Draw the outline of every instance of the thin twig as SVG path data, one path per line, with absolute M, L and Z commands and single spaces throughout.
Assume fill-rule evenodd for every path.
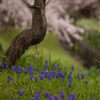
M 48 5 L 51 0 L 50 0 L 46 3 L 45 7 Z

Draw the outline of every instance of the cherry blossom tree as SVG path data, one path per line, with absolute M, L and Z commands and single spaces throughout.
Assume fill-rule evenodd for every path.
M 52 31 L 57 34 L 58 34 L 58 39 L 69 44 L 71 46 L 73 46 L 73 44 L 70 37 L 80 40 L 82 40 L 82 37 L 79 36 L 78 32 L 83 33 L 84 33 L 84 30 L 80 28 L 73 25 L 74 20 L 73 20 L 69 18 L 71 17 L 75 19 L 77 19 L 83 17 L 89 17 L 93 14 L 95 15 L 96 8 L 99 6 L 100 2 L 100 0 L 51 0 L 49 4 L 46 6 L 45 11 L 46 9 L 47 26 L 48 27 L 47 29 L 48 31 Z M 34 13 L 34 10 L 29 8 L 28 5 L 33 5 L 34 1 L 34 0 L 1 0 L 0 7 L 0 12 L 6 11 L 7 12 L 7 16 L 4 17 L 5 21 L 9 21 L 10 17 L 13 20 L 16 28 L 20 25 L 25 29 L 26 28 L 30 28 L 32 23 L 32 21 L 31 20 Z M 70 17 L 66 17 L 66 15 L 69 15 Z M 45 2 L 48 3 L 48 1 Z M 27 1 L 27 3 L 25 2 Z

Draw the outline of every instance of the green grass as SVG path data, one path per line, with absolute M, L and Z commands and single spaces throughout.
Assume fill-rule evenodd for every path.
M 61 49 L 57 44 L 57 36 L 55 36 L 52 34 L 48 34 L 43 41 L 39 44 L 35 46 L 31 46 L 25 53 L 17 63 L 16 61 L 16 68 L 19 64 L 21 67 L 21 73 L 19 77 L 20 78 L 17 78 L 17 74 L 16 72 L 12 73 L 11 70 L 7 71 L 8 70 L 2 70 L 0 73 L 0 100 L 13 100 L 13 98 L 17 98 L 17 100 L 29 100 L 29 98 L 34 98 L 34 94 L 41 90 L 41 94 L 38 94 L 41 99 L 42 100 L 48 100 L 44 97 L 44 93 L 47 92 L 53 97 L 56 95 L 60 98 L 61 98 L 60 93 L 61 90 L 63 90 L 65 96 L 65 100 L 69 97 L 71 92 L 75 94 L 76 100 L 89 100 L 91 96 L 92 98 L 93 96 L 94 100 L 98 100 L 99 99 L 100 89 L 100 79 L 98 75 L 99 74 L 99 70 L 93 69 L 93 68 L 88 72 L 77 62 L 74 60 Z M 45 60 L 47 59 L 48 61 L 48 67 L 46 70 L 47 73 L 54 71 L 57 75 L 59 71 L 59 67 L 61 67 L 62 69 L 62 74 L 64 74 L 65 75 L 64 80 L 64 82 L 61 82 L 61 78 L 57 79 L 58 78 L 51 78 L 51 80 L 44 78 L 44 80 L 39 79 L 39 75 L 41 71 L 45 65 Z M 12 28 L 6 30 L 7 32 L 12 34 L 12 37 L 9 37 L 11 39 L 5 40 L 6 36 L 6 31 L 5 34 L 5 36 L 1 34 L 1 33 L 4 34 L 4 30 L 1 29 L 0 35 L 1 35 L 2 39 L 2 41 L 0 38 L 0 43 L 2 44 L 4 50 L 8 49 L 6 48 L 8 47 L 4 46 L 3 45 L 9 45 L 14 37 L 17 35 L 18 30 Z M 27 65 L 30 65 L 35 68 L 38 68 L 38 71 L 32 71 L 33 78 L 31 81 L 29 77 L 30 75 L 24 73 L 25 68 L 29 66 Z M 68 86 L 69 82 L 68 81 L 68 75 L 70 71 L 72 72 L 71 87 Z M 22 95 L 24 96 L 19 96 L 19 94 L 17 94 L 17 90 L 24 91 L 26 92 Z M 80 74 L 84 74 L 85 76 L 84 80 L 83 78 L 82 80 L 80 75 L 80 79 L 77 79 L 77 74 L 82 75 Z M 10 75 L 12 77 L 13 81 L 10 81 L 8 84 L 7 80 L 8 75 Z M 38 82 L 36 82 L 35 83 L 34 78 L 36 75 L 38 79 Z M 71 66 L 73 65 L 74 67 L 74 71 L 71 71 Z M 54 62 L 57 69 L 55 70 L 53 66 Z M 85 83 L 86 79 L 88 82 L 88 84 Z M 65 65 L 67 69 L 65 71 Z M 16 33 L 14 36 L 13 33 Z
M 90 77 L 85 76 L 85 78 L 83 79 L 81 79 L 81 75 L 80 74 L 80 79 L 77 79 L 77 75 L 73 72 L 77 69 L 74 69 L 74 71 L 71 71 L 71 67 L 69 66 L 65 67 L 67 68 L 65 71 L 64 66 L 63 68 L 61 64 L 60 63 L 58 68 L 57 62 L 58 63 L 59 62 L 54 61 L 52 62 L 50 58 L 50 56 L 48 62 L 48 67 L 46 70 L 47 74 L 48 73 L 51 71 L 55 71 L 56 74 L 59 73 L 59 66 L 60 67 L 62 67 L 62 74 L 64 74 L 65 75 L 64 80 L 64 82 L 61 81 L 62 78 L 56 79 L 58 78 L 51 78 L 51 80 L 49 80 L 46 78 L 45 77 L 42 81 L 39 77 L 39 75 L 41 71 L 45 65 L 45 62 L 44 62 L 42 57 L 38 54 L 40 54 L 40 52 L 36 51 L 34 55 L 32 55 L 26 59 L 25 55 L 16 65 L 18 64 L 21 65 L 22 72 L 19 77 L 20 78 L 17 78 L 17 74 L 16 72 L 12 73 L 11 70 L 7 71 L 8 70 L 2 70 L 4 71 L 0 72 L 0 100 L 13 100 L 13 98 L 17 98 L 17 100 L 29 100 L 29 98 L 34 98 L 34 94 L 37 93 L 41 99 L 42 100 L 48 100 L 44 97 L 44 93 L 47 92 L 52 96 L 52 98 L 56 95 L 60 98 L 61 98 L 60 93 L 61 90 L 63 90 L 65 96 L 65 100 L 69 97 L 71 92 L 75 94 L 76 100 L 89 100 L 90 97 L 92 97 L 95 99 L 93 100 L 98 100 L 100 92 L 100 78 L 95 77 L 91 77 L 94 79 L 91 81 L 90 82 Z M 28 67 L 28 66 L 30 63 L 33 68 L 34 66 L 34 70 L 32 72 L 33 78 L 34 79 L 30 80 L 30 75 L 24 73 L 25 68 Z M 71 82 L 71 87 L 68 86 L 69 82 L 68 81 L 68 75 L 70 71 L 72 72 L 71 77 L 72 75 Z M 25 92 L 22 97 L 21 95 L 20 97 L 17 93 L 18 90 L 22 91 L 26 91 Z M 8 75 L 10 75 L 12 77 L 13 81 L 10 81 L 8 84 L 7 80 Z M 38 82 L 36 82 L 35 83 L 34 78 L 36 75 L 38 79 Z M 53 66 L 54 62 L 57 69 L 55 70 Z M 38 71 L 35 71 L 35 68 L 38 68 Z M 41 94 L 38 93 L 39 90 L 41 90 Z M 88 83 L 88 84 L 85 83 L 86 79 Z M 23 60 L 23 64 L 22 62 Z

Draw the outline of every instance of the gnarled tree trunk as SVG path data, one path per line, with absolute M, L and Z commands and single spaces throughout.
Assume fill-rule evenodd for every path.
M 11 63 L 11 65 L 14 65 L 17 59 L 18 61 L 22 55 L 25 51 L 27 49 L 32 45 L 37 44 L 42 41 L 46 33 L 47 28 L 47 24 L 45 14 L 45 4 L 46 0 L 35 0 L 34 5 L 32 6 L 29 4 L 28 3 L 26 0 L 23 0 L 24 2 L 29 8 L 32 12 L 32 25 L 31 29 L 28 29 L 23 31 L 16 37 L 14 39 L 5 53 L 6 59 L 3 60 L 3 64 L 5 65 L 9 65 L 7 64 Z

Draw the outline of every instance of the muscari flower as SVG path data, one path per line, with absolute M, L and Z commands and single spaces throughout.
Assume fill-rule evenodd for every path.
M 28 68 L 25 68 L 25 74 L 28 74 Z
M 50 80 L 51 80 L 51 76 L 50 72 L 47 76 L 47 79 Z
M 59 74 L 56 74 L 56 78 L 59 78 L 60 77 Z
M 47 96 L 48 100 L 52 100 L 52 99 L 51 95 L 48 94 Z
M 64 69 L 66 70 L 68 68 L 65 67 Z
M 36 93 L 35 92 L 34 97 L 36 100 L 38 99 L 38 94 Z
M 68 79 L 68 82 L 71 82 L 71 79 Z
M 71 79 L 72 78 L 70 74 L 68 74 L 68 79 Z
M 58 67 L 54 67 L 56 71 L 57 68 Z
M 93 100 L 92 96 L 91 98 L 90 96 L 90 100 Z
M 44 77 L 47 78 L 47 72 L 44 72 Z
M 72 73 L 70 70 L 69 74 L 71 75 Z
M 84 79 L 84 74 L 81 74 L 81 79 Z
M 40 73 L 40 74 L 44 74 L 44 70 L 43 69 Z
M 35 82 L 37 82 L 37 76 L 35 76 L 34 79 Z
M 60 76 L 63 78 L 66 76 L 63 74 Z
M 76 98 L 74 94 L 72 93 L 70 93 L 70 97 L 67 98 L 67 100 L 76 100 Z
M 48 92 L 45 92 L 44 95 L 46 99 L 48 95 Z
M 47 68 L 47 64 L 45 64 L 44 68 L 45 66 L 45 70 Z
M 18 72 L 17 77 L 18 79 L 20 75 L 20 74 Z
M 10 81 L 9 77 L 7 80 L 8 84 Z
M 32 74 L 32 70 L 30 68 L 29 72 L 30 76 Z
M 55 76 L 55 72 L 53 71 L 51 71 L 52 78 L 56 77 Z
M 56 94 L 54 97 L 54 100 L 58 100 L 58 96 Z
M 61 69 L 58 74 L 59 74 L 60 78 L 62 75 Z
M 48 62 L 49 61 L 45 60 L 45 64 L 48 64 Z
M 43 75 L 41 74 L 39 74 L 39 78 L 42 80 L 44 80 L 43 77 Z
M 4 69 L 4 65 L 2 63 L 1 65 L 1 69 Z
M 15 70 L 16 72 L 16 67 L 14 66 L 12 66 L 11 68 L 12 70 L 12 74 Z
M 38 93 L 41 94 L 41 90 L 39 90 Z
M 78 73 L 77 75 L 77 79 L 81 78 L 80 77 Z
M 13 80 L 9 74 L 8 77 L 7 81 L 9 84 L 10 80 L 12 81 Z
M 74 94 L 72 93 L 70 93 L 70 99 L 72 100 L 76 100 L 76 98 Z
M 7 71 L 9 68 L 9 66 L 7 64 L 6 67 Z
M 36 66 L 35 70 L 38 71 L 38 68 Z
M 60 94 L 62 99 L 66 98 L 65 97 L 63 91 L 61 89 Z
M 17 93 L 21 96 L 23 96 L 23 93 L 25 93 L 25 91 L 22 91 L 18 90 Z
M 60 72 L 62 69 L 60 66 L 59 68 Z
M 74 70 L 74 66 L 72 64 L 72 72 Z
M 55 63 L 54 62 L 53 67 L 55 67 Z
M 34 75 L 30 75 L 30 80 L 32 80 L 33 76 Z
M 87 85 L 87 80 L 85 82 Z
M 20 70 L 21 70 L 21 68 L 18 64 L 17 68 Z
M 62 78 L 61 81 L 64 82 L 64 78 Z
M 69 83 L 68 86 L 71 87 L 71 83 Z

